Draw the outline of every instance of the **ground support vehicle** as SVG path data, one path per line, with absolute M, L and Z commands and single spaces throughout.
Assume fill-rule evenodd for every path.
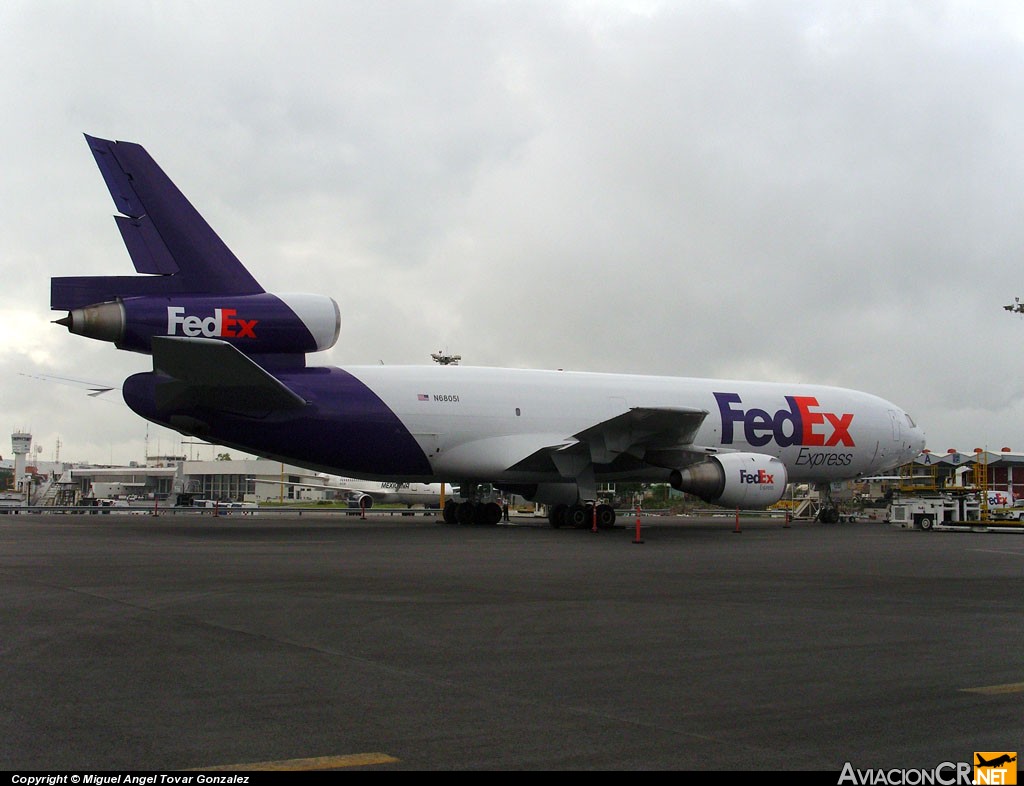
M 980 495 L 974 490 L 954 490 L 908 496 L 900 495 L 894 496 L 888 510 L 888 520 L 892 525 L 923 530 L 927 531 L 948 526 L 983 525 Z

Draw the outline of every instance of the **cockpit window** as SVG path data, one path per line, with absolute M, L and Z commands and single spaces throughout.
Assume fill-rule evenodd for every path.
M 908 423 L 911 428 L 916 428 L 916 425 L 914 421 L 908 413 L 904 413 L 906 419 Z

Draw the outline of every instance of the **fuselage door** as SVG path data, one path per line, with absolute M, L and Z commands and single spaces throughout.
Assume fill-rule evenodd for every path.
M 899 443 L 902 441 L 902 430 L 900 413 L 894 410 L 887 410 L 892 424 L 892 433 L 894 442 Z

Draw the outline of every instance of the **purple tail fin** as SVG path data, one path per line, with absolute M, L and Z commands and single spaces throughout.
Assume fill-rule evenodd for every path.
M 68 310 L 117 299 L 144 295 L 205 294 L 243 295 L 264 293 L 263 289 L 141 145 L 128 142 L 115 142 L 85 135 L 117 208 L 123 215 L 115 218 L 135 268 L 143 276 L 104 276 L 60 277 L 51 279 L 51 309 Z

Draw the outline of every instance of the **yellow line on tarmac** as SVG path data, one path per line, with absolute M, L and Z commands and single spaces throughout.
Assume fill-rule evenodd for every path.
M 245 763 L 229 765 L 220 765 L 195 769 L 202 771 L 301 771 L 324 770 L 392 763 L 399 762 L 397 758 L 381 753 L 364 753 L 347 755 Z
M 987 686 L 972 688 L 962 688 L 960 692 L 966 692 L 989 695 L 995 695 L 1024 692 L 1024 682 L 999 685 Z

